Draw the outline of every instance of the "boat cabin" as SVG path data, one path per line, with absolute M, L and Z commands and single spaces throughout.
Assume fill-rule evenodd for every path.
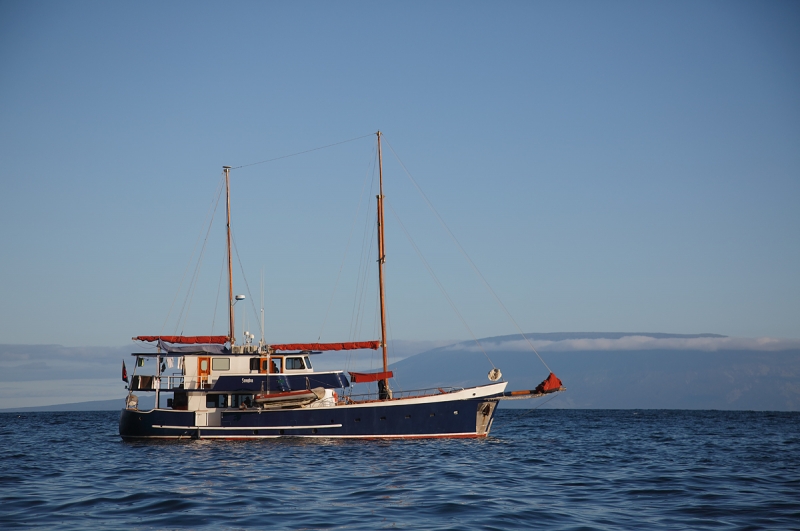
M 342 371 L 315 372 L 310 359 L 313 352 L 303 352 L 268 355 L 264 352 L 226 352 L 222 354 L 202 352 L 173 354 L 167 353 L 133 353 L 137 360 L 129 387 L 130 391 L 152 391 L 156 393 L 156 409 L 162 407 L 161 394 L 169 392 L 165 407 L 177 410 L 202 411 L 215 411 L 229 409 L 247 409 L 255 406 L 255 395 L 267 392 L 280 393 L 317 388 L 326 389 L 326 395 L 333 396 L 334 390 L 349 387 L 350 383 Z M 150 374 L 136 374 L 149 361 L 155 361 L 155 372 Z

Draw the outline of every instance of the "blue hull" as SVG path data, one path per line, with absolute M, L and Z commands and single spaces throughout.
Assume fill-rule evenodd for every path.
M 148 411 L 122 410 L 119 428 L 121 437 L 126 440 L 157 438 L 221 438 L 226 439 L 292 437 L 357 438 L 481 437 L 488 435 L 497 402 L 492 399 L 480 398 L 425 402 L 400 400 L 319 408 L 227 410 L 221 412 L 217 426 L 197 426 L 195 412 L 159 409 Z

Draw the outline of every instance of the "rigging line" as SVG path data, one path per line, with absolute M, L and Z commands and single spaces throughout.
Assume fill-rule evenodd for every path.
M 217 190 L 217 197 L 216 201 L 212 201 L 213 209 L 209 205 L 209 212 L 206 213 L 206 219 L 209 219 L 205 238 L 203 238 L 203 243 L 197 256 L 197 262 L 186 292 L 186 298 L 183 299 L 183 303 L 181 310 L 175 323 L 175 333 L 177 334 L 179 326 L 181 329 L 181 335 L 188 319 L 194 293 L 197 288 L 197 281 L 208 241 L 208 238 L 211 233 L 211 229 L 214 225 L 214 220 L 219 204 L 220 197 L 222 197 L 223 181 L 221 181 Z M 192 259 L 197 248 L 197 245 L 200 241 L 199 236 L 192 252 Z M 184 319 L 184 310 L 187 316 Z M 181 281 L 181 286 L 183 285 L 183 281 Z M 189 262 L 191 265 L 191 257 Z M 183 324 L 180 323 L 183 319 Z
M 181 328 L 181 335 L 182 335 L 187 322 L 193 299 L 195 293 L 198 285 L 198 280 L 202 265 L 205 249 L 207 245 L 220 197 L 222 189 L 220 185 L 220 192 L 212 212 L 207 231 L 200 251 L 195 269 L 190 285 L 189 291 L 185 300 L 178 319 L 178 324 Z M 180 323 L 181 316 L 184 316 L 184 307 L 186 311 L 182 326 Z M 176 324 L 176 331 L 178 327 Z
M 474 341 L 489 361 L 493 368 L 496 368 L 488 354 L 472 331 L 452 300 L 447 293 L 444 287 L 435 274 L 405 227 L 396 212 L 388 201 L 384 199 L 385 203 L 389 205 L 389 207 L 412 246 L 446 299 L 467 330 Z
M 234 249 L 236 253 L 237 260 L 240 266 L 240 270 L 247 289 L 248 295 L 250 297 L 250 301 L 254 314 L 254 315 L 258 315 L 254 304 L 254 300 L 252 296 L 246 276 L 243 269 L 243 265 L 238 252 L 238 248 L 236 244 L 235 236 L 232 231 L 231 237 L 233 244 Z M 263 337 L 263 328 L 260 333 Z M 245 315 L 242 319 L 246 318 L 246 313 Z M 260 321 L 258 326 L 261 327 Z
M 395 345 L 395 341 L 393 332 L 391 316 L 387 310 L 387 320 L 388 334 L 391 339 L 387 343 L 391 343 L 391 356 L 393 357 L 396 352 Z M 392 378 L 393 380 L 397 391 L 402 392 L 403 390 L 403 385 L 394 374 Z
M 471 266 L 474 271 L 479 277 L 503 310 L 533 351 L 550 373 L 552 371 L 535 348 L 533 344 L 523 331 L 504 304 L 483 275 L 469 256 L 465 250 L 428 198 L 397 154 L 389 142 L 384 138 L 384 140 L 403 168 L 409 178 L 424 200 L 455 244 Z
M 203 234 L 203 231 L 200 231 L 194 244 L 194 248 L 192 249 L 192 253 L 183 271 L 183 276 L 181 276 L 181 280 L 174 297 L 172 299 L 172 304 L 169 305 L 169 309 L 160 330 L 158 334 L 162 335 L 166 326 L 173 309 L 183 286 L 183 281 L 186 280 L 186 274 L 189 270 L 189 266 L 191 266 L 195 251 L 197 251 L 197 244 L 200 243 L 200 238 Z M 222 193 L 222 183 L 225 182 L 221 179 L 217 189 L 217 203 L 219 203 L 219 198 Z M 211 204 L 214 204 L 214 210 L 216 213 L 217 206 L 212 199 Z M 208 217 L 209 213 L 206 213 L 206 220 Z M 180 318 L 178 318 L 178 323 L 180 323 Z
M 213 329 L 214 331 L 216 317 L 218 310 L 218 306 L 220 298 L 221 288 L 225 270 L 225 265 L 227 254 L 224 250 L 222 254 L 223 260 L 222 266 L 220 270 L 220 276 L 218 284 L 218 290 L 217 295 L 215 300 L 215 304 L 214 311 L 212 315 L 212 322 L 211 329 L 213 335 Z
M 270 162 L 295 156 L 339 145 L 368 137 L 374 136 L 376 133 L 369 133 L 369 134 L 354 138 L 315 148 L 310 149 L 303 151 L 274 158 L 254 163 L 246 164 L 231 168 L 233 170 L 252 166 Z
M 186 309 L 185 314 L 181 313 L 182 316 L 184 314 L 183 323 L 180 327 L 181 331 L 179 335 L 183 335 L 186 324 L 188 320 L 191 307 L 193 300 L 194 295 L 196 291 L 198 285 L 197 278 L 200 272 L 203 260 L 202 261 L 205 245 L 204 243 L 203 250 L 200 254 L 192 281 L 191 285 L 191 289 L 188 295 L 188 305 L 185 305 Z
M 261 347 L 265 341 L 264 309 L 264 267 L 262 266 L 260 278 L 261 284 L 260 289 L 261 287 L 261 301 L 260 319 L 261 325 Z
M 353 341 L 358 335 L 360 327 L 360 321 L 362 318 L 361 310 L 364 305 L 364 300 L 370 278 L 370 272 L 371 272 L 369 256 L 371 256 L 376 234 L 369 232 L 365 229 L 362 244 L 362 253 L 360 259 L 353 306 L 351 313 L 351 326 L 350 333 Z M 370 225 L 370 217 L 366 217 L 366 227 Z M 377 214 L 372 219 L 377 220 Z M 371 234 L 371 238 L 367 240 L 369 234 Z M 367 241 L 369 241 L 369 245 L 367 248 Z
M 386 312 L 387 326 L 389 339 L 386 340 L 388 353 L 389 351 L 388 357 L 396 360 L 395 337 L 393 333 L 392 320 L 392 314 L 387 307 Z M 395 375 L 392 376 L 397 391 L 402 392 L 404 387 Z M 390 268 L 392 266 L 386 266 L 385 271 Z
M 337 276 L 334 288 L 323 322 L 317 341 L 320 341 L 323 332 L 326 324 L 335 295 L 350 245 L 362 203 L 371 166 L 374 156 L 370 156 L 370 161 L 365 174 L 365 178 L 362 187 L 356 212 L 352 222 L 350 231 L 345 249 L 344 254 Z
M 375 236 L 373 233 L 364 263 L 364 269 L 359 293 L 358 306 L 356 313 L 356 327 L 354 331 L 353 340 L 362 337 L 362 332 L 364 325 L 366 310 L 368 302 L 368 297 L 370 284 L 373 272 L 373 268 L 370 267 L 371 263 L 368 256 L 372 256 L 373 247 L 375 243 Z
M 374 310 L 373 327 L 371 334 L 371 337 L 379 337 L 380 335 L 378 328 L 379 328 L 379 320 L 380 294 L 376 295 Z M 383 341 L 386 339 L 381 336 L 381 340 Z
M 357 328 L 357 320 L 358 316 L 357 311 L 358 303 L 360 299 L 360 291 L 362 284 L 362 269 L 367 275 L 368 259 L 369 255 L 365 255 L 367 247 L 368 236 L 371 234 L 374 239 L 374 234 L 369 229 L 371 220 L 377 219 L 377 212 L 374 218 L 371 219 L 368 208 L 365 212 L 365 223 L 362 236 L 361 252 L 358 263 L 356 283 L 356 289 L 354 294 L 353 307 L 351 311 L 351 318 L 350 331 L 351 341 L 354 336 Z M 373 165 L 372 178 L 369 191 L 371 196 L 374 189 L 375 181 L 375 168 Z M 370 242 L 369 252 L 371 256 L 372 239 Z

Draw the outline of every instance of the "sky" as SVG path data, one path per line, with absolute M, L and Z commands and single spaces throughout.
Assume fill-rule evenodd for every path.
M 366 340 L 376 338 L 374 257 L 375 131 L 383 131 L 389 327 L 390 337 L 415 342 L 515 334 L 518 330 L 471 268 L 409 179 L 409 172 L 524 332 L 595 331 L 714 333 L 743 338 L 799 338 L 800 329 L 800 5 L 796 2 L 212 2 L 26 2 L 0 1 L 0 247 L 0 343 L 123 347 L 135 335 L 226 333 L 225 303 L 218 296 L 223 262 L 223 202 L 214 211 L 223 165 L 231 165 L 235 290 L 248 298 L 236 305 L 237 325 L 259 335 L 262 285 L 267 342 Z M 407 239 L 404 226 L 459 312 L 455 313 Z M 343 144 L 261 164 L 256 163 L 353 139 Z M 215 217 L 204 247 L 210 212 Z

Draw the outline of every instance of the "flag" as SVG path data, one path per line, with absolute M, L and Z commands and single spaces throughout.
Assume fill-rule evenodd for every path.
M 128 383 L 128 379 L 126 367 L 123 359 L 122 372 L 122 380 Z

